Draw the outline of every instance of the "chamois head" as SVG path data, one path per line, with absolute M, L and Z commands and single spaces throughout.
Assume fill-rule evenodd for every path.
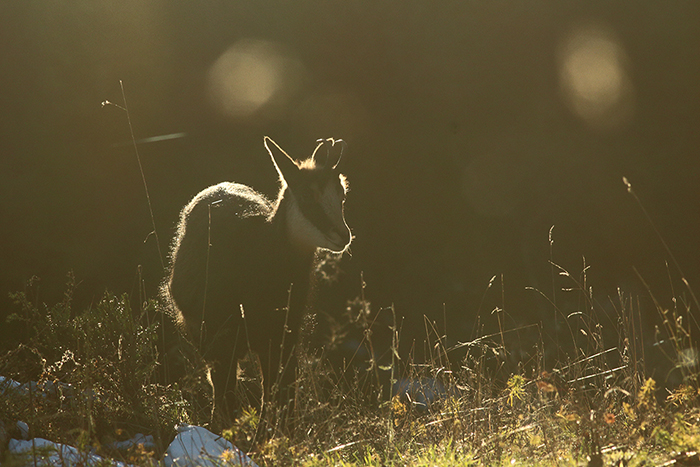
M 313 250 L 320 248 L 339 253 L 344 251 L 349 247 L 351 240 L 351 233 L 344 219 L 344 203 L 348 187 L 346 179 L 339 171 L 338 166 L 347 143 L 341 140 L 320 139 L 312 156 L 305 160 L 298 162 L 286 154 L 273 140 L 266 136 L 264 142 L 278 172 L 282 186 L 278 200 L 278 210 L 284 210 L 287 233 L 292 244 L 301 250 Z

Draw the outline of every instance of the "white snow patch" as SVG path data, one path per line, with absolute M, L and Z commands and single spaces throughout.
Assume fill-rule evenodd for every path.
M 225 439 L 201 427 L 183 424 L 178 427 L 178 434 L 168 448 L 163 459 L 166 467 L 189 467 L 193 466 L 210 467 L 218 467 L 222 465 L 238 465 L 246 467 L 258 467 L 257 464 L 235 446 Z
M 15 454 L 26 454 L 26 461 L 24 466 L 29 467 L 60 467 L 76 465 L 87 466 L 103 466 L 111 464 L 115 467 L 127 467 L 127 464 L 122 462 L 106 460 L 96 455 L 80 451 L 74 447 L 63 444 L 56 443 L 40 438 L 35 438 L 31 440 L 20 440 L 12 439 L 9 441 L 8 450 Z

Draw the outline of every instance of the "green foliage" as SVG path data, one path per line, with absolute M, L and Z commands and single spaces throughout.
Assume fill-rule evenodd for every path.
M 248 445 L 254 441 L 260 422 L 260 416 L 256 408 L 247 407 L 242 410 L 240 416 L 235 420 L 232 428 L 224 430 L 223 429 L 222 436 L 235 445 Z
M 75 282 L 70 275 L 64 301 L 50 307 L 31 301 L 23 291 L 11 295 L 20 310 L 8 318 L 25 324 L 29 337 L 26 343 L 0 357 L 0 374 L 22 382 L 37 381 L 28 391 L 8 391 L 5 397 L 0 398 L 0 419 L 11 425 L 18 420 L 26 421 L 31 428 L 31 435 L 99 451 L 110 442 L 128 438 L 139 432 L 146 432 L 158 438 L 170 438 L 177 422 L 188 420 L 187 404 L 176 387 L 167 387 L 156 382 L 155 373 L 159 365 L 159 356 L 156 346 L 158 323 L 148 321 L 155 313 L 156 302 L 145 302 L 139 312 L 133 311 L 127 295 L 117 296 L 108 292 L 94 305 L 78 313 L 71 307 Z
M 508 379 L 507 383 L 508 403 L 512 407 L 515 399 L 522 400 L 525 394 L 525 379 L 522 375 L 514 374 Z
M 306 346 L 299 351 L 296 381 L 292 400 L 268 399 L 263 407 L 240 408 L 229 425 L 219 427 L 223 436 L 250 454 L 259 465 L 352 466 L 416 465 L 421 466 L 483 465 L 617 465 L 638 466 L 689 458 L 700 446 L 700 391 L 694 366 L 680 359 L 694 346 L 681 319 L 667 320 L 668 331 L 683 372 L 683 383 L 662 399 L 658 381 L 646 376 L 635 345 L 637 338 L 628 323 L 633 312 L 631 301 L 621 293 L 616 308 L 620 346 L 606 346 L 603 329 L 596 317 L 603 311 L 590 292 L 584 268 L 580 281 L 560 267 L 561 275 L 574 283 L 567 291 L 580 294 L 585 311 L 569 315 L 575 352 L 571 354 L 560 348 L 562 358 L 545 368 L 542 343 L 534 341 L 530 349 L 510 337 L 512 333 L 525 333 L 526 328 L 508 329 L 502 319 L 495 334 L 482 334 L 471 341 L 450 347 L 435 323 L 426 320 L 426 356 L 420 360 L 412 353 L 399 357 L 400 330 L 394 308 L 374 309 L 363 293 L 347 303 L 347 323 L 338 323 L 345 334 L 355 326 L 363 337 L 363 359 L 337 368 L 321 350 L 315 353 Z M 78 313 L 73 306 L 74 279 L 70 278 L 64 300 L 53 306 L 41 305 L 24 292 L 12 294 L 19 310 L 9 318 L 25 327 L 30 339 L 0 358 L 0 374 L 21 381 L 38 381 L 29 392 L 9 391 L 0 400 L 0 420 L 10 427 L 19 419 L 28 422 L 34 435 L 89 449 L 139 465 L 153 465 L 174 435 L 175 424 L 208 422 L 208 400 L 204 398 L 201 406 L 194 406 L 191 392 L 183 391 L 191 372 L 177 383 L 166 387 L 155 379 L 163 364 L 158 344 L 160 304 L 150 300 L 134 310 L 127 296 L 105 293 L 99 302 Z M 110 453 L 105 447 L 109 442 L 129 437 L 138 431 L 155 435 L 160 449 L 153 453 L 137 446 L 128 453 Z M 383 358 L 391 364 L 380 365 L 373 331 L 379 322 L 390 323 L 391 343 Z M 8 455 L 3 462 L 16 465 L 21 459 Z M 515 343 L 524 359 L 513 360 Z M 508 317 L 501 303 L 495 305 L 501 316 Z M 224 453 L 220 464 L 229 465 L 232 460 Z

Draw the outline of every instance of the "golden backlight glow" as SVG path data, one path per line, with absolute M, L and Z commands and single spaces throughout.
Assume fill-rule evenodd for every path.
M 627 58 L 622 46 L 612 33 L 601 27 L 578 28 L 570 33 L 561 46 L 559 70 L 560 85 L 565 102 L 576 115 L 593 127 L 612 127 L 624 122 L 631 116 L 632 92 L 632 84 L 627 71 Z
M 300 86 L 304 68 L 299 62 L 286 54 L 274 42 L 247 39 L 235 43 L 222 54 L 209 69 L 207 86 L 210 101 L 221 113 L 234 118 L 244 118 L 253 116 L 274 117 L 285 108 Z

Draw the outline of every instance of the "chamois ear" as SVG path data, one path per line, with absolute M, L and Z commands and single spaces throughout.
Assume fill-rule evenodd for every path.
M 317 140 L 318 144 L 312 156 L 317 166 L 322 167 L 327 170 L 334 170 L 338 165 L 347 144 L 342 140 L 334 140 L 332 137 L 327 139 L 321 139 Z
M 299 171 L 299 167 L 296 161 L 293 159 L 276 144 L 272 139 L 265 135 L 264 140 L 264 144 L 271 157 L 277 171 L 282 180 L 293 178 L 295 174 Z
M 332 162 L 332 169 L 336 170 L 341 161 L 343 155 L 347 147 L 347 143 L 344 140 L 340 139 L 334 141 L 332 152 L 333 156 L 329 158 L 329 163 Z

